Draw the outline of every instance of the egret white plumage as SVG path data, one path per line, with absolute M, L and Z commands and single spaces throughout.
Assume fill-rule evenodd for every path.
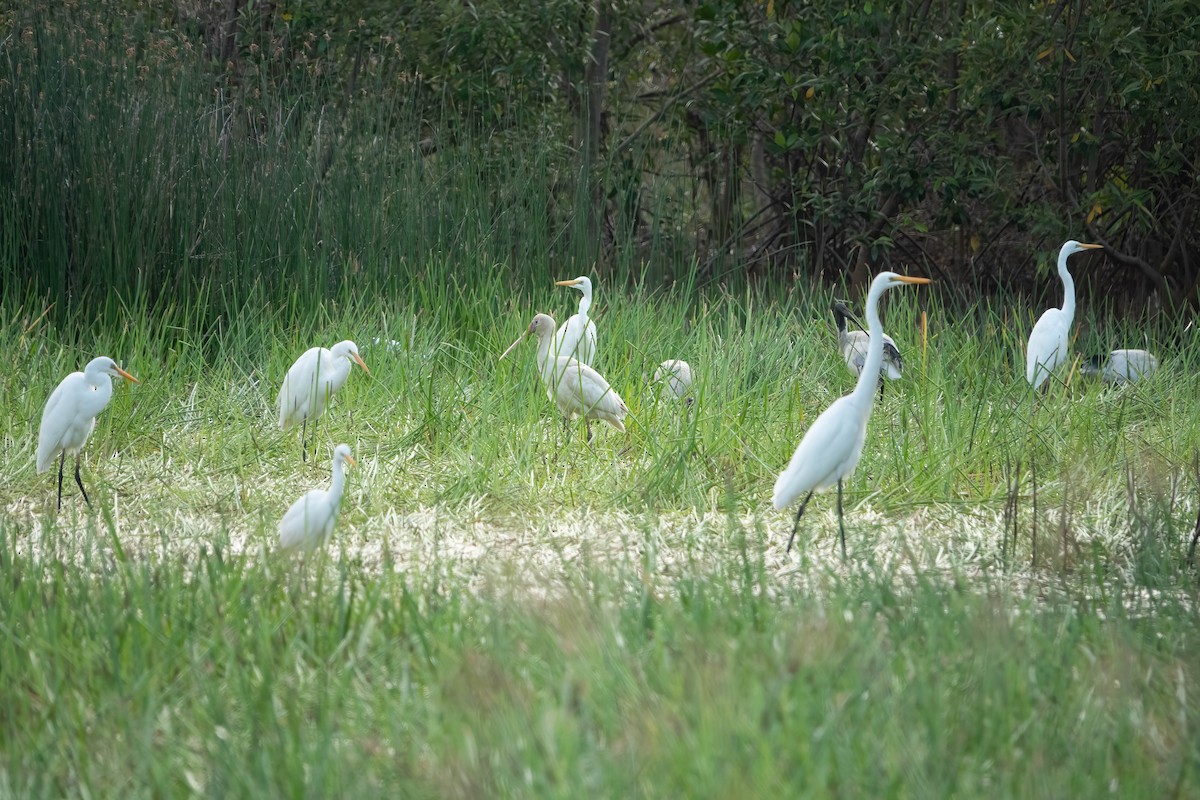
M 555 322 L 548 314 L 536 314 L 524 333 L 505 350 L 500 359 L 505 358 L 529 333 L 538 336 L 537 367 L 548 393 L 568 422 L 577 415 L 584 417 L 588 439 L 591 439 L 590 421 L 595 420 L 606 423 L 620 431 L 625 431 L 623 420 L 629 410 L 619 395 L 598 372 L 575 358 L 552 354 L 551 350 L 555 337 Z
M 870 335 L 864 331 L 856 331 L 848 330 L 847 319 L 854 321 L 860 328 L 863 327 L 844 302 L 835 300 L 831 307 L 838 330 L 839 350 L 850 372 L 856 377 L 860 376 L 865 363 Z M 884 377 L 891 380 L 899 380 L 902 376 L 903 361 L 901 355 L 892 338 L 884 333 L 883 338 L 884 345 L 883 363 L 880 370 L 879 392 L 882 399 L 884 391 Z
M 1097 244 L 1084 244 L 1071 240 L 1063 244 L 1058 255 L 1057 269 L 1064 286 L 1064 302 L 1062 308 L 1050 308 L 1041 315 L 1029 336 L 1026 353 L 1026 377 L 1032 388 L 1038 389 L 1057 367 L 1068 360 L 1070 345 L 1070 332 L 1075 310 L 1075 288 L 1073 279 L 1067 267 L 1069 255 L 1086 250 L 1102 248 Z
M 86 502 L 90 507 L 90 502 L 80 477 L 80 453 L 95 425 L 97 416 L 108 404 L 112 395 L 112 377 L 119 377 L 137 383 L 137 379 L 117 365 L 113 359 L 103 356 L 92 359 L 82 372 L 73 372 L 62 380 L 48 398 L 41 420 L 36 459 L 37 473 L 42 473 L 49 469 L 56 455 L 61 454 L 58 479 L 58 508 L 61 509 L 63 473 L 65 458 L 68 453 L 75 455 L 75 480 Z
M 929 284 L 930 279 L 904 276 L 885 271 L 876 276 L 871 285 L 866 302 L 866 313 L 870 336 L 865 360 L 854 391 L 836 400 L 818 416 L 803 436 L 788 465 L 779 476 L 774 487 L 773 504 L 776 509 L 782 509 L 806 492 L 798 510 L 787 548 L 790 553 L 801 516 L 815 491 L 836 484 L 838 488 L 838 514 L 842 553 L 846 553 L 842 503 L 842 481 L 852 474 L 860 458 L 865 443 L 867 423 L 873 406 L 875 382 L 883 363 L 884 338 L 882 324 L 878 312 L 878 302 L 887 289 L 905 284 Z
M 1080 369 L 1082 374 L 1091 378 L 1098 378 L 1109 384 L 1120 384 L 1136 382 L 1153 374 L 1159 368 L 1156 357 L 1148 351 L 1139 349 L 1118 349 L 1113 351 L 1106 357 L 1094 356 L 1082 363 Z
M 332 481 L 329 489 L 312 489 L 292 504 L 279 523 L 280 549 L 300 549 L 311 550 L 323 545 L 329 538 L 333 530 L 345 484 L 344 464 L 355 466 L 356 462 L 348 445 L 340 444 L 335 448 L 332 463 Z
M 555 286 L 575 288 L 582 293 L 577 313 L 569 318 L 564 326 L 558 330 L 554 345 L 555 355 L 573 357 L 589 366 L 593 363 L 597 346 L 596 325 L 588 317 L 593 295 L 592 282 L 587 276 L 581 276 L 574 279 L 556 281 Z
M 278 396 L 279 426 L 283 430 L 293 426 L 298 422 L 302 424 L 302 456 L 306 461 L 307 449 L 307 422 L 311 419 L 315 422 L 323 413 L 331 397 L 347 380 L 354 362 L 369 374 L 369 370 L 360 356 L 356 344 L 346 339 L 330 348 L 313 347 L 303 353 L 288 370 Z
M 689 406 L 694 401 L 694 397 L 689 396 L 692 380 L 690 365 L 686 361 L 675 359 L 670 359 L 662 362 L 656 369 L 653 380 L 655 384 L 660 385 L 660 397 L 665 400 L 684 400 Z

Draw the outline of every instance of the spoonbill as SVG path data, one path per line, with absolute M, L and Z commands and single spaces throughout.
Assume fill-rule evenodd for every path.
M 300 422 L 302 426 L 302 459 L 306 460 L 307 453 L 306 434 L 307 423 L 310 418 L 316 423 L 323 413 L 330 398 L 347 380 L 353 363 L 357 363 L 369 375 L 369 370 L 359 354 L 354 341 L 346 340 L 336 344 L 331 348 L 313 347 L 304 352 L 288 370 L 278 396 L 279 418 L 279 427 L 285 430 Z
M 565 355 L 554 355 L 550 353 L 555 334 L 555 321 L 548 314 L 536 314 L 525 332 L 504 351 L 499 360 L 503 360 L 527 335 L 534 334 L 538 339 L 537 366 L 548 394 L 556 404 L 568 424 L 573 417 L 584 416 L 588 441 L 592 437 L 590 421 L 595 420 L 606 423 L 620 431 L 625 432 L 623 421 L 629 410 L 619 395 L 596 370 L 576 359 Z
M 1067 261 L 1070 255 L 1086 250 L 1102 248 L 1097 244 L 1084 244 L 1071 239 L 1063 244 L 1058 255 L 1057 269 L 1064 286 L 1064 302 L 1062 308 L 1049 308 L 1041 315 L 1030 334 L 1026 352 L 1026 377 L 1032 388 L 1037 390 L 1059 365 L 1069 358 L 1069 335 L 1075 311 L 1075 288 L 1073 279 L 1067 268 Z
M 572 357 L 590 366 L 595 358 L 597 337 L 595 323 L 589 319 L 588 314 L 593 298 L 592 281 L 584 275 L 573 279 L 556 281 L 555 286 L 574 288 L 582 293 L 577 313 L 569 318 L 564 326 L 558 331 L 554 347 L 555 355 Z
M 819 415 L 802 438 L 788 465 L 778 477 L 774 487 L 773 506 L 782 510 L 802 494 L 806 493 L 798 509 L 787 549 L 790 553 L 801 516 L 815 491 L 837 484 L 839 529 L 843 559 L 846 552 L 842 502 L 843 480 L 852 474 L 861 456 L 866 437 L 866 428 L 874 402 L 874 389 L 883 361 L 884 340 L 882 324 L 878 312 L 878 302 L 887 289 L 905 284 L 929 284 L 929 278 L 903 276 L 890 272 L 883 272 L 876 276 L 871 285 L 866 302 L 866 312 L 870 336 L 865 360 L 854 392 L 838 399 Z
M 837 325 L 839 350 L 851 374 L 856 377 L 860 376 L 867 354 L 869 335 L 864 331 L 852 331 L 847 329 L 847 319 L 854 321 L 860 328 L 863 327 L 844 302 L 835 300 L 831 308 Z M 884 393 L 884 377 L 890 380 L 899 380 L 902 376 L 903 363 L 901 355 L 892 338 L 884 333 L 882 338 L 884 343 L 883 363 L 880 371 L 879 394 L 881 400 Z
M 292 504 L 279 524 L 280 547 L 288 550 L 297 549 L 312 550 L 324 544 L 329 538 L 333 530 L 345 484 L 344 464 L 355 466 L 356 462 L 348 445 L 340 444 L 335 448 L 332 463 L 332 477 L 330 489 L 311 489 Z
M 1120 384 L 1136 382 L 1153 374 L 1158 368 L 1157 358 L 1147 350 L 1133 349 L 1118 349 L 1111 351 L 1107 358 L 1100 356 L 1092 356 L 1079 367 L 1084 376 L 1100 379 L 1109 384 Z
M 113 359 L 101 356 L 91 360 L 82 372 L 73 372 L 62 380 L 48 398 L 41 420 L 36 458 L 37 473 L 41 474 L 49 469 L 56 455 L 61 455 L 58 478 L 58 509 L 61 509 L 63 472 L 67 453 L 75 455 L 74 478 L 88 506 L 90 502 L 80 477 L 80 452 L 94 428 L 97 416 L 108 404 L 112 395 L 112 377 L 119 377 L 137 383 L 137 379 L 117 365 Z

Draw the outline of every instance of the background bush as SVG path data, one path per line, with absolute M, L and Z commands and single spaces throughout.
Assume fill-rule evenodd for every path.
M 704 283 L 815 276 L 858 284 L 879 267 L 936 275 L 952 294 L 1004 288 L 1058 296 L 1046 273 L 1060 242 L 1074 236 L 1110 246 L 1081 278 L 1083 296 L 1134 314 L 1165 312 L 1181 323 L 1198 303 L 1197 178 L 1200 25 L 1190 2 L 1117 3 L 737 2 L 436 2 L 89 0 L 9 8 L 0 19 L 0 175 L 9 189 L 0 200 L 0 273 L 7 292 L 90 313 L 114 303 L 155 305 L 202 297 L 210 320 L 233 303 L 290 302 L 308 306 L 343 291 L 408 292 L 436 262 L 465 280 L 502 268 L 529 284 L 594 268 L 609 279 L 662 284 L 689 273 Z

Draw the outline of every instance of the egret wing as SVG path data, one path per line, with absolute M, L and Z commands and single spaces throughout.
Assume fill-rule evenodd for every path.
M 1026 354 L 1026 376 L 1028 381 L 1036 390 L 1066 358 L 1069 351 L 1068 334 L 1070 319 L 1061 309 L 1051 308 L 1044 312 L 1035 325 L 1029 337 Z
M 327 490 L 313 489 L 294 502 L 285 514 L 279 525 L 280 545 L 286 549 L 300 547 L 312 547 L 319 543 L 332 519 L 333 512 L 327 497 Z
M 566 357 L 578 360 L 585 364 L 589 363 L 591 356 L 594 352 L 595 347 L 594 326 L 590 343 L 585 334 L 588 332 L 580 315 L 576 314 L 569 318 L 564 326 L 555 334 L 555 355 L 559 357 Z
M 593 363 L 597 349 L 597 334 L 595 324 L 589 319 L 586 326 L 583 339 L 580 346 L 580 360 L 589 366 Z
M 858 409 L 848 395 L 837 400 L 819 416 L 804 435 L 785 470 L 779 476 L 775 484 L 773 502 L 775 508 L 782 509 L 804 493 L 830 485 L 836 481 L 849 461 L 856 463 L 865 441 L 866 426 Z
M 321 411 L 321 395 L 316 386 L 319 375 L 323 372 L 327 373 L 332 370 L 332 358 L 325 355 L 329 352 L 321 347 L 313 347 L 303 353 L 288 370 L 278 396 L 279 417 L 279 428 L 287 428 L 313 415 L 319 415 Z
M 37 453 L 37 473 L 48 470 L 61 447 L 64 437 L 72 425 L 79 412 L 79 392 L 86 389 L 83 373 L 75 372 L 63 379 L 51 394 L 44 409 L 40 426 Z

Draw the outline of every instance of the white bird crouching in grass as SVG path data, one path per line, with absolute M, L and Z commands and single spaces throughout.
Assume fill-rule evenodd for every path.
M 584 417 L 588 439 L 591 439 L 590 421 L 594 420 L 606 423 L 620 431 L 625 432 L 623 421 L 629 410 L 619 395 L 598 372 L 576 359 L 564 355 L 553 356 L 550 351 L 554 341 L 555 325 L 553 318 L 545 314 L 538 314 L 532 320 L 525 333 L 510 345 L 499 358 L 504 359 L 529 333 L 538 336 L 537 366 L 548 393 L 568 422 L 576 416 Z
M 313 347 L 303 353 L 288 370 L 277 399 L 279 411 L 279 427 L 285 430 L 298 423 L 302 423 L 302 458 L 307 459 L 307 422 L 311 419 L 315 422 L 323 413 L 331 397 L 347 380 L 353 363 L 357 363 L 365 372 L 369 372 L 353 341 L 345 340 L 329 348 Z
M 688 406 L 694 402 L 694 398 L 689 395 L 692 383 L 692 374 L 688 362 L 676 359 L 670 359 L 662 362 L 656 369 L 653 380 L 655 384 L 660 385 L 660 396 L 664 401 L 683 400 Z
M 594 362 L 597 346 L 596 324 L 589 319 L 588 314 L 593 298 L 592 282 L 587 276 L 581 276 L 573 279 L 557 281 L 556 286 L 574 288 L 582 293 L 577 313 L 569 318 L 564 326 L 558 330 L 554 345 L 555 356 L 572 357 L 589 366 Z
M 787 466 L 779 476 L 774 487 L 773 504 L 776 509 L 783 509 L 805 493 L 797 513 L 787 548 L 790 552 L 801 516 L 815 491 L 836 484 L 838 488 L 838 515 L 842 554 L 846 554 L 842 502 L 842 481 L 854 472 L 865 444 L 867 423 L 873 406 L 875 385 L 882 365 L 884 344 L 882 324 L 878 312 L 878 302 L 887 289 L 905 284 L 928 284 L 930 279 L 902 276 L 889 272 L 882 272 L 873 281 L 865 304 L 870 336 L 866 358 L 854 392 L 838 399 L 819 415 L 806 432 Z
M 852 331 L 847 328 L 847 318 L 862 327 L 844 302 L 834 300 L 831 308 L 838 330 L 839 350 L 850 372 L 856 378 L 860 376 L 865 363 L 870 335 L 864 331 Z M 884 344 L 883 361 L 880 372 L 879 392 L 881 400 L 884 393 L 884 378 L 891 380 L 899 380 L 902 376 L 903 363 L 901 355 L 893 339 L 885 333 L 882 337 Z
M 39 433 L 36 461 L 37 473 L 48 471 L 56 456 L 61 454 L 58 479 L 58 508 L 61 509 L 63 472 L 66 455 L 75 455 L 75 480 L 86 502 L 90 507 L 90 502 L 81 480 L 79 459 L 81 451 L 94 428 L 97 416 L 108 404 L 112 395 L 112 377 L 119 377 L 137 383 L 137 379 L 121 368 L 110 357 L 97 357 L 90 361 L 82 372 L 73 372 L 62 380 L 48 398 L 42 417 Z
M 1158 369 L 1157 357 L 1147 351 L 1138 349 L 1118 349 L 1111 352 L 1108 357 L 1094 356 L 1081 364 L 1080 370 L 1083 375 L 1090 378 L 1098 378 L 1109 384 L 1116 384 L 1132 383 L 1148 377 Z
M 1034 326 L 1029 337 L 1026 352 L 1026 377 L 1032 388 L 1037 391 L 1058 366 L 1067 361 L 1070 349 L 1070 332 L 1075 310 L 1075 285 L 1067 266 L 1069 255 L 1086 250 L 1102 248 L 1097 244 L 1084 244 L 1071 240 L 1063 244 L 1058 257 L 1057 270 L 1064 287 L 1064 302 L 1062 308 L 1050 308 L 1043 313 Z
M 335 449 L 332 461 L 332 480 L 329 490 L 313 489 L 294 502 L 285 514 L 279 525 L 280 548 L 287 550 L 312 550 L 325 544 L 332 534 L 345 484 L 344 464 L 357 465 L 349 446 L 341 443 Z

